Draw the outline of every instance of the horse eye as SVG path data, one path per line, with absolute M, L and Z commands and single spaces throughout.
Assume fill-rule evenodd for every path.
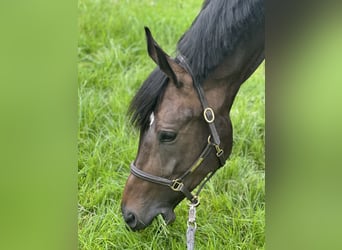
M 177 135 L 175 132 L 167 131 L 160 131 L 158 135 L 158 138 L 160 142 L 170 142 L 174 141 Z

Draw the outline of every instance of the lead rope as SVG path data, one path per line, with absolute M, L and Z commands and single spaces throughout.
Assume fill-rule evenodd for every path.
M 187 248 L 188 250 L 192 250 L 194 249 L 195 237 L 195 233 L 197 228 L 196 219 L 196 208 L 199 204 L 199 200 L 198 199 L 196 203 L 191 202 L 189 206 L 189 215 L 187 225 L 187 231 L 186 235 L 187 241 Z
M 216 169 L 207 176 L 200 186 L 192 200 L 189 204 L 189 209 L 187 225 L 187 231 L 186 235 L 187 245 L 187 250 L 194 250 L 195 237 L 195 233 L 197 228 L 196 217 L 196 207 L 200 204 L 199 195 L 201 191 L 204 186 L 211 178 L 215 173 L 218 170 Z

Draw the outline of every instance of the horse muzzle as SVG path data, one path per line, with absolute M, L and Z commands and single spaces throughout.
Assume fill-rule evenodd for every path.
M 139 217 L 137 214 L 132 211 L 131 211 L 124 206 L 122 205 L 121 209 L 124 220 L 129 229 L 133 230 L 131 231 L 136 231 L 141 230 L 145 228 L 152 223 L 153 219 L 160 214 L 161 214 L 164 220 L 167 224 L 170 224 L 175 220 L 176 216 L 172 208 L 163 208 L 153 213 L 150 213 L 144 214 L 144 218 Z

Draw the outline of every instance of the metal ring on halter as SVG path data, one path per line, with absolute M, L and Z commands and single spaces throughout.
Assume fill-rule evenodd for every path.
M 208 144 L 213 145 L 211 141 L 210 142 L 211 136 L 210 134 L 208 137 Z
M 215 118 L 215 115 L 213 109 L 209 107 L 208 107 L 204 109 L 203 114 L 204 118 L 207 123 L 211 123 L 214 122 Z M 211 118 L 209 116 L 208 118 L 207 112 L 210 112 Z
M 198 196 L 196 194 L 191 201 L 190 200 L 188 205 L 190 206 L 194 206 L 196 207 L 200 204 L 200 200 Z
M 208 144 L 215 146 L 217 145 L 213 142 L 211 142 L 211 135 L 209 135 L 208 138 Z

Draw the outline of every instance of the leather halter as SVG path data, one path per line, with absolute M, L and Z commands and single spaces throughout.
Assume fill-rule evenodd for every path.
M 176 62 L 186 69 L 193 79 L 194 85 L 197 91 L 203 110 L 203 116 L 205 120 L 209 127 L 210 133 L 207 144 L 200 155 L 194 163 L 190 167 L 185 173 L 178 178 L 174 179 L 169 179 L 162 177 L 156 176 L 143 171 L 137 168 L 133 162 L 131 164 L 131 173 L 135 176 L 146 181 L 161 185 L 168 186 L 174 191 L 181 192 L 189 199 L 192 204 L 199 204 L 198 196 L 201 190 L 209 179 L 213 176 L 217 169 L 210 173 L 205 180 L 200 186 L 196 194 L 194 195 L 190 192 L 188 188 L 184 185 L 183 181 L 187 176 L 191 174 L 200 166 L 203 161 L 210 153 L 212 148 L 215 148 L 217 158 L 219 159 L 220 165 L 219 167 L 221 167 L 225 164 L 225 160 L 223 155 L 224 151 L 220 146 L 220 138 L 217 131 L 214 121 L 215 121 L 215 115 L 213 109 L 209 107 L 208 103 L 204 94 L 202 86 L 197 82 L 193 76 L 193 72 L 183 56 L 181 55 L 176 57 Z

